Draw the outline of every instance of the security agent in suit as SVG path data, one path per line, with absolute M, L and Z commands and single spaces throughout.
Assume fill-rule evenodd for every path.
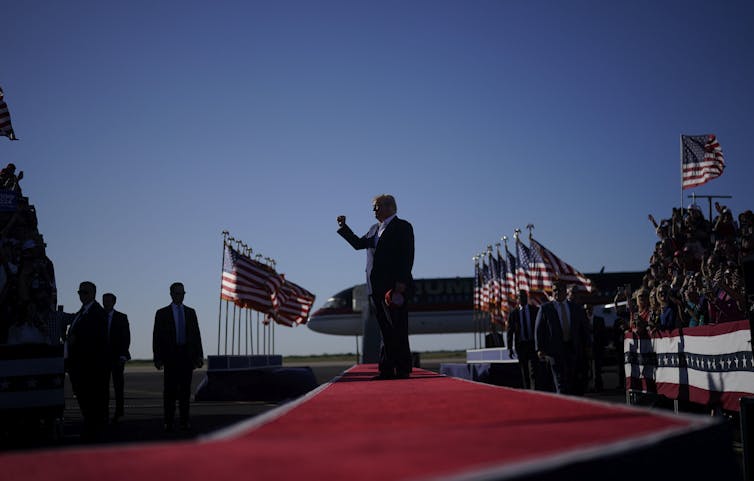
M 113 293 L 107 293 L 102 295 L 102 304 L 107 317 L 109 348 L 109 360 L 110 374 L 112 381 L 115 398 L 115 411 L 111 422 L 116 423 L 124 414 L 124 371 L 125 363 L 132 358 L 129 353 L 130 341 L 130 329 L 127 315 L 114 309 L 117 299 Z
M 549 362 L 556 392 L 566 394 L 583 394 L 583 389 L 580 379 L 585 373 L 579 372 L 583 363 L 586 350 L 589 346 L 590 340 L 587 321 L 583 309 L 578 304 L 567 302 L 565 284 L 558 280 L 553 287 L 553 294 L 554 300 L 542 305 L 536 318 L 535 337 L 535 347 L 539 358 Z
M 609 341 L 608 331 L 605 325 L 605 318 L 593 315 L 593 306 L 585 304 L 584 309 L 586 316 L 591 328 L 592 346 L 592 370 L 594 391 L 603 391 L 602 370 L 604 364 L 605 348 Z
M 538 310 L 536 306 L 528 304 L 528 293 L 524 290 L 519 290 L 518 305 L 510 314 L 508 321 L 508 329 L 506 333 L 508 350 L 512 358 L 518 357 L 522 378 L 522 385 L 524 389 L 534 389 L 537 383 L 537 371 L 539 363 L 535 348 L 535 326 Z
M 337 221 L 339 226 L 338 233 L 355 249 L 367 249 L 367 285 L 374 310 L 380 329 L 382 340 L 379 359 L 379 375 L 374 379 L 408 378 L 412 368 L 412 361 L 408 335 L 408 301 L 413 291 L 412 269 L 414 258 L 414 238 L 413 229 L 410 223 L 396 216 L 397 208 L 395 200 L 391 195 L 384 194 L 373 198 L 373 210 L 378 223 L 372 226 L 364 236 L 358 238 L 347 225 L 345 216 L 338 216 Z M 392 302 L 386 303 L 386 293 Z
M 104 309 L 95 301 L 96 287 L 92 282 L 85 281 L 80 284 L 78 292 L 82 307 L 73 317 L 66 334 L 65 351 L 65 362 L 72 388 L 78 402 L 83 420 L 82 437 L 86 439 L 97 439 L 101 434 L 107 422 L 108 412 L 109 383 L 107 323 Z
M 159 370 L 164 367 L 164 389 L 163 393 L 164 409 L 164 426 L 166 431 L 172 431 L 174 420 L 176 399 L 179 405 L 179 417 L 180 429 L 190 430 L 189 415 L 189 407 L 192 373 L 194 368 L 203 367 L 203 352 L 197 316 L 195 310 L 182 304 L 185 294 L 183 283 L 175 282 L 170 287 L 170 293 L 173 303 L 156 311 L 153 334 L 153 353 L 155 367 Z

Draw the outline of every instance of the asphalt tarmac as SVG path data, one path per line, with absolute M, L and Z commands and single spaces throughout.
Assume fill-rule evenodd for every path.
M 211 402 L 191 402 L 191 431 L 164 432 L 162 416 L 162 372 L 146 366 L 127 366 L 125 376 L 125 416 L 116 423 L 108 425 L 99 440 L 86 442 L 80 436 L 82 424 L 78 405 L 70 389 L 70 384 L 66 380 L 65 393 L 65 408 L 62 425 L 55 436 L 51 436 L 49 430 L 38 429 L 34 426 L 27 426 L 20 432 L 0 436 L 0 450 L 27 450 L 68 448 L 95 444 L 107 446 L 141 443 L 169 442 L 194 439 L 276 408 L 277 404 L 257 401 Z M 625 403 L 625 392 L 617 388 L 617 372 L 614 366 L 608 366 L 604 372 L 605 390 L 598 393 L 588 393 L 587 397 L 613 403 Z M 327 382 L 350 367 L 352 362 L 307 364 L 312 369 L 319 384 Z M 422 368 L 439 373 L 441 362 L 463 362 L 456 359 L 422 362 Z M 205 370 L 196 370 L 193 377 L 192 392 L 204 378 Z M 114 410 L 114 402 L 111 397 L 111 414 Z

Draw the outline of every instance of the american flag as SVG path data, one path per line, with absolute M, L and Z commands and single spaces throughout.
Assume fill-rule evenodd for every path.
M 707 135 L 681 136 L 682 142 L 682 189 L 694 188 L 722 175 L 725 165 L 723 153 L 714 133 Z
M 221 299 L 232 301 L 240 307 L 251 308 L 261 312 L 271 312 L 274 307 L 273 298 L 278 299 L 278 294 L 274 287 L 282 284 L 282 279 L 273 269 L 240 253 L 229 245 L 225 245 L 221 290 Z
M 490 267 L 485 262 L 483 257 L 482 262 L 480 268 L 481 273 L 480 306 L 480 311 L 486 312 L 489 310 L 490 294 L 490 282 L 491 278 Z
M 6 103 L 3 98 L 3 92 L 1 87 L 0 89 L 0 136 L 5 136 L 12 140 L 18 140 L 15 135 L 11 123 L 10 114 Z
M 509 306 L 514 306 L 517 298 L 518 292 L 516 284 L 517 263 L 515 258 L 508 250 L 506 245 L 507 270 L 506 268 L 505 277 L 504 290 Z
M 508 297 L 507 274 L 508 268 L 505 261 L 502 256 L 500 251 L 498 248 L 497 253 L 498 276 L 499 292 L 499 304 L 500 310 L 503 314 L 507 314 L 511 309 Z
M 551 273 L 542 259 L 535 249 L 530 249 L 517 240 L 517 247 L 519 256 L 519 260 L 524 266 L 528 279 L 528 284 L 531 291 L 552 291 L 552 278 Z
M 494 306 L 500 306 L 500 293 L 501 289 L 499 273 L 500 271 L 500 265 L 497 258 L 489 250 L 488 255 L 488 263 L 490 267 L 490 298 L 489 302 Z
M 592 289 L 592 285 L 590 280 L 580 272 L 564 261 L 531 237 L 530 242 L 531 249 L 538 251 L 549 271 L 552 278 L 570 284 L 579 286 L 590 293 Z
M 315 300 L 315 295 L 298 285 L 286 279 L 280 289 L 282 294 L 281 299 L 284 299 L 276 310 L 274 318 L 276 322 L 289 326 L 306 323 L 308 319 L 308 315 Z
M 480 310 L 481 304 L 481 272 L 478 259 L 475 255 L 474 260 L 474 281 L 473 302 L 474 310 Z
M 522 243 L 516 238 L 516 272 L 515 270 L 516 286 L 515 294 L 517 297 L 518 291 L 523 290 L 529 292 L 530 290 L 530 277 L 528 271 L 529 265 L 528 258 L 524 253 L 522 247 L 524 247 Z

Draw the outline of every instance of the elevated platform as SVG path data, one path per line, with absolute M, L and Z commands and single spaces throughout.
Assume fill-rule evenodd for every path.
M 310 367 L 282 367 L 282 355 L 218 355 L 208 357 L 207 369 L 205 377 L 197 388 L 194 396 L 196 401 L 254 401 L 279 402 L 297 398 L 316 388 L 318 384 Z
M 341 481 L 534 479 L 541 480 L 570 479 L 593 480 L 741 479 L 726 426 L 713 418 L 682 416 L 543 393 L 519 390 L 456 379 L 417 369 L 408 380 L 373 381 L 375 365 L 360 365 L 295 401 L 198 442 L 0 454 L 0 470 L 5 480 L 118 481 L 180 479 L 184 481 L 211 481 L 312 479 Z
M 512 359 L 506 347 L 494 348 L 470 349 L 466 351 L 467 357 L 466 363 L 445 363 L 441 365 L 440 370 L 441 374 L 468 380 L 516 388 L 522 387 L 521 375 L 517 359 Z

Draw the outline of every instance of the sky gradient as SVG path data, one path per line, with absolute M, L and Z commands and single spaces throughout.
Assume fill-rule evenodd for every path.
M 370 200 L 384 191 L 397 197 L 398 215 L 413 223 L 416 237 L 415 277 L 472 276 L 472 255 L 532 222 L 536 238 L 582 272 L 645 270 L 656 238 L 646 216 L 665 217 L 681 203 L 679 135 L 717 133 L 728 166 L 722 177 L 684 194 L 729 195 L 734 214 L 754 207 L 751 141 L 754 130 L 754 2 L 736 0 L 714 4 L 697 0 L 656 2 L 548 1 L 285 1 L 279 2 L 75 1 L 2 2 L 0 77 L 19 142 L 0 138 L 0 163 L 13 162 L 26 173 L 21 185 L 35 207 L 56 273 L 59 303 L 72 313 L 80 307 L 75 289 L 85 279 L 118 296 L 117 308 L 130 316 L 134 358 L 151 358 L 151 333 L 155 310 L 169 303 L 169 283 L 183 281 L 187 291 L 185 303 L 197 309 L 206 353 L 216 354 L 223 229 L 277 263 L 278 271 L 317 295 L 316 308 L 337 291 L 364 281 L 364 253 L 353 251 L 336 233 L 336 216 L 344 213 L 355 232 L 364 233 L 373 222 Z M 278 327 L 275 346 L 281 355 L 354 352 L 354 339 Z M 412 336 L 413 349 L 473 348 L 472 335 Z

